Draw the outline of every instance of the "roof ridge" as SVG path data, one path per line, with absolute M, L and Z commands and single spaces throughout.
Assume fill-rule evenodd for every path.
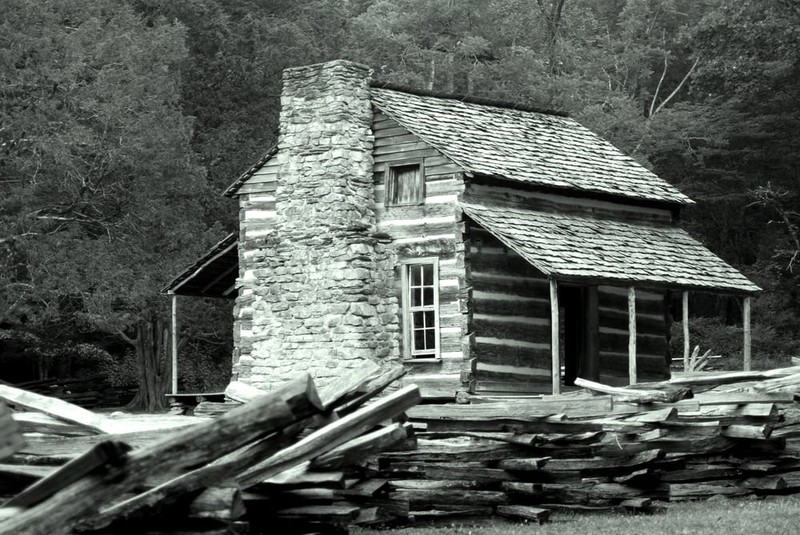
M 441 92 L 375 80 L 371 80 L 370 86 L 379 89 L 384 89 L 416 95 L 443 99 L 456 100 L 461 102 L 514 110 L 518 111 L 539 113 L 563 117 L 570 117 L 569 113 L 565 111 L 539 107 L 527 104 L 517 102 L 500 100 L 461 94 Z

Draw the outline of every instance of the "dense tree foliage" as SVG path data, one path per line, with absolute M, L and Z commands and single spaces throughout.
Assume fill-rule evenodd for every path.
M 0 340 L 23 340 L 33 356 L 73 353 L 78 359 L 110 359 L 126 351 L 115 340 L 141 341 L 163 316 L 165 303 L 157 290 L 224 232 L 234 230 L 234 207 L 216 195 L 276 140 L 281 70 L 286 67 L 344 57 L 370 65 L 379 79 L 408 85 L 516 101 L 565 110 L 699 201 L 683 222 L 689 230 L 767 290 L 755 307 L 756 351 L 787 354 L 799 349 L 800 173 L 796 151 L 800 137 L 800 8 L 791 0 L 303 0 L 291 2 L 242 0 L 117 0 L 16 2 L 0 0 L 0 311 Z M 224 347 L 227 309 L 193 302 L 184 313 L 208 344 L 193 342 L 192 359 L 216 371 L 227 356 Z M 723 345 L 740 313 L 735 299 L 698 299 L 698 330 L 707 344 Z M 202 374 L 193 374 L 199 387 L 210 385 Z

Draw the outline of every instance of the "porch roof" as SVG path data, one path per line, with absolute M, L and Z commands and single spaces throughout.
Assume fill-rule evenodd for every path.
M 171 281 L 169 285 L 163 288 L 161 292 L 202 297 L 225 298 L 235 298 L 236 294 L 235 286 L 238 275 L 238 241 L 235 233 L 231 233 L 215 245 L 204 255 Z
M 465 214 L 546 275 L 558 280 L 580 282 L 603 282 L 612 284 L 752 294 L 761 291 L 757 286 L 678 227 L 635 223 L 585 217 L 561 213 L 549 213 L 514 207 L 487 206 L 461 203 Z

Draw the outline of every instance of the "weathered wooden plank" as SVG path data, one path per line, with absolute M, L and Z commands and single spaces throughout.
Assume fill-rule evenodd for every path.
M 446 504 L 451 505 L 461 505 L 468 504 L 472 507 L 486 505 L 490 506 L 508 503 L 508 498 L 505 492 L 499 491 L 477 490 L 447 489 L 403 489 L 393 492 L 390 496 L 397 496 L 408 500 L 412 508 L 424 506 L 429 507 Z
M 408 416 L 413 419 L 430 420 L 438 419 L 455 420 L 477 420 L 518 419 L 522 421 L 538 420 L 555 414 L 566 413 L 573 417 L 603 416 L 609 414 L 612 409 L 611 396 L 583 397 L 548 396 L 534 400 L 516 400 L 505 402 L 486 403 L 466 405 L 457 404 L 443 405 L 426 405 L 414 407 L 407 412 Z
M 605 394 L 609 394 L 622 401 L 644 403 L 659 402 L 672 403 L 685 397 L 689 389 L 681 388 L 676 388 L 671 391 L 647 389 L 610 387 L 580 378 L 575 379 L 575 385 L 585 388 L 591 391 Z
M 362 460 L 367 456 L 385 450 L 394 445 L 407 439 L 412 432 L 409 424 L 396 423 L 385 427 L 356 438 L 312 460 L 311 467 L 315 469 L 326 470 L 337 469 L 347 465 L 354 464 Z
M 4 384 L 0 384 L 0 398 L 5 400 L 12 405 L 43 413 L 62 420 L 76 424 L 99 433 L 114 433 L 121 430 L 117 422 L 73 404 L 54 398 L 30 392 Z
M 183 429 L 159 442 L 132 453 L 123 466 L 113 466 L 94 478 L 84 478 L 58 492 L 47 500 L 5 521 L 2 527 L 10 533 L 24 534 L 61 533 L 69 531 L 77 520 L 102 507 L 128 490 L 140 484 L 160 466 L 169 466 L 173 471 L 206 463 L 251 441 L 320 411 L 321 405 L 310 377 L 306 375 L 252 402 L 233 410 L 217 419 Z
M 124 460 L 131 447 L 124 443 L 113 441 L 104 441 L 29 487 L 5 503 L 3 507 L 31 507 L 41 502 L 60 490 L 65 488 L 99 468 L 111 464 L 121 464 Z
M 394 151 L 390 153 L 375 154 L 373 159 L 375 163 L 390 163 L 400 161 L 424 158 L 428 156 L 434 156 L 438 154 L 435 150 L 423 144 L 421 144 L 413 150 L 406 150 L 402 152 Z
M 550 516 L 550 511 L 546 509 L 523 505 L 498 505 L 496 511 L 498 515 L 516 519 L 528 522 L 532 522 L 540 524 L 548 521 Z
M 418 403 L 421 399 L 419 388 L 415 385 L 409 385 L 369 405 L 349 414 L 309 435 L 296 443 L 259 463 L 237 477 L 237 481 L 244 487 L 253 485 L 282 471 L 326 452 L 361 435 L 367 430 L 383 421 L 397 416 Z
M 0 399 L 0 460 L 12 455 L 23 448 L 27 444 L 22 436 L 18 425 L 7 406 Z

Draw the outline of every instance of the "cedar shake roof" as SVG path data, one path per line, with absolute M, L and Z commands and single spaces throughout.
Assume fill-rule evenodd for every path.
M 373 104 L 400 124 L 469 172 L 549 188 L 619 196 L 631 199 L 670 203 L 680 205 L 694 204 L 691 199 L 609 143 L 571 118 L 553 114 L 482 104 L 459 99 L 424 95 L 372 86 L 371 93 Z
M 505 207 L 491 207 L 462 203 L 461 207 L 468 216 L 546 275 L 558 280 L 636 284 L 649 286 L 749 294 L 761 291 L 758 287 L 678 227 L 595 219 L 560 213 L 546 213 L 525 209 Z
M 238 241 L 235 233 L 231 233 L 215 245 L 204 255 L 171 281 L 169 285 L 162 289 L 162 293 L 170 293 L 202 297 L 236 298 L 235 286 L 238 275 Z

